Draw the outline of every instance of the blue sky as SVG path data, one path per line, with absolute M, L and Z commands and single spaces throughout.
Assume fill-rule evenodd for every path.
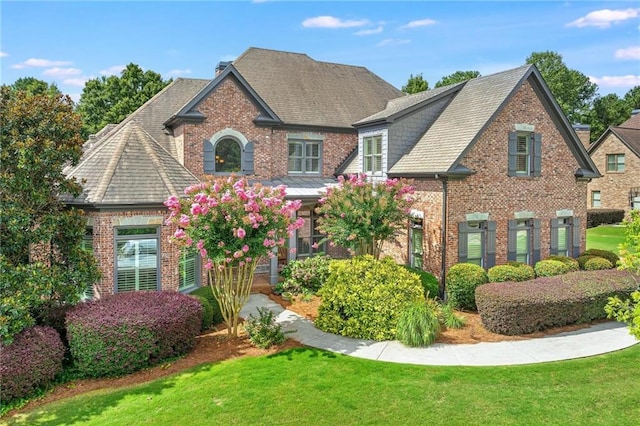
M 52 2 L 4 1 L 0 5 L 1 27 L 0 52 L 1 69 L 0 82 L 11 85 L 17 78 L 30 76 L 56 83 L 61 90 L 77 100 L 87 79 L 116 73 L 131 62 L 169 77 L 212 78 L 218 61 L 233 60 L 250 46 L 304 53 L 317 60 L 364 66 L 400 89 L 411 74 L 422 74 L 432 87 L 441 77 L 459 70 L 478 70 L 484 75 L 522 65 L 532 52 L 549 50 L 559 52 L 568 66 L 585 74 L 598 84 L 600 96 L 615 92 L 621 96 L 632 87 L 640 84 L 640 1 L 470 1 L 413 1 L 409 2 L 389 1 L 318 2 L 300 1 L 212 1 L 180 2 L 122 1 L 100 2 L 78 1 Z

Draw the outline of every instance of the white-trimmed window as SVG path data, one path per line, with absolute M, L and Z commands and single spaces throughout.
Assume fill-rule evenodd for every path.
M 599 191 L 591 191 L 591 207 L 593 208 L 597 208 L 601 207 L 601 192 Z
M 606 156 L 607 162 L 606 168 L 607 172 L 625 172 L 625 154 L 609 154 Z
M 89 226 L 85 229 L 85 233 L 81 242 L 81 249 L 93 255 L 94 254 L 93 247 L 93 226 Z M 88 284 L 80 296 L 81 300 L 90 300 L 94 298 L 94 293 L 93 284 Z
M 160 286 L 159 261 L 159 227 L 123 227 L 115 229 L 115 281 L 115 293 L 123 292 L 147 290 L 158 290 Z
M 411 218 L 409 237 L 410 242 L 409 265 L 412 267 L 419 269 L 423 269 L 423 236 L 424 238 L 423 222 L 423 218 Z
M 194 248 L 185 248 L 180 252 L 179 271 L 179 283 L 178 290 L 184 292 L 200 286 L 200 255 Z
M 289 139 L 288 144 L 288 172 L 294 174 L 320 174 L 321 168 L 321 164 L 322 142 L 318 140 Z
M 365 173 L 374 174 L 382 172 L 382 135 L 363 137 L 363 170 Z

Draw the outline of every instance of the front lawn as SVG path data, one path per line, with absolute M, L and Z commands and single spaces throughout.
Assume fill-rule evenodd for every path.
M 640 389 L 638 385 L 637 362 L 640 357 L 640 344 L 623 351 L 579 360 L 511 367 L 431 367 L 386 363 L 360 359 L 309 348 L 295 349 L 264 357 L 233 360 L 200 366 L 177 375 L 143 385 L 113 391 L 103 390 L 40 407 L 29 413 L 12 418 L 9 424 L 174 425 L 236 424 L 249 425 L 289 424 L 302 425 L 423 424 L 510 424 L 635 425 L 640 417 Z
M 618 225 L 602 225 L 597 227 L 587 229 L 586 244 L 586 249 L 597 249 L 608 250 L 618 254 L 618 245 L 625 241 L 625 227 Z

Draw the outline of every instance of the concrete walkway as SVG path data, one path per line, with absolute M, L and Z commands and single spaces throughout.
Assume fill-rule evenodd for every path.
M 529 364 L 586 357 L 623 349 L 638 343 L 624 324 L 614 322 L 600 323 L 584 329 L 528 340 L 470 344 L 445 344 L 437 343 L 425 348 L 410 348 L 397 341 L 378 342 L 351 338 L 335 335 L 318 330 L 311 321 L 283 307 L 262 294 L 252 294 L 247 304 L 240 313 L 244 319 L 251 314 L 257 316 L 257 307 L 268 308 L 277 315 L 276 320 L 285 332 L 292 332 L 287 335 L 307 346 L 321 349 L 356 357 L 388 362 L 427 365 L 486 366 Z

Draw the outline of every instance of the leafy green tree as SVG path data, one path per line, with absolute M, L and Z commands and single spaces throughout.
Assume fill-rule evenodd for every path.
M 593 107 L 587 116 L 586 121 L 591 127 L 591 132 L 590 137 L 592 143 L 599 138 L 609 126 L 616 126 L 625 121 L 630 117 L 632 109 L 626 101 L 620 98 L 615 94 L 609 94 L 603 97 L 598 97 L 594 102 Z
M 441 87 L 466 81 L 481 76 L 480 71 L 457 71 L 447 76 L 443 77 L 435 84 L 435 88 Z
M 422 74 L 415 75 L 411 74 L 408 80 L 407 84 L 402 87 L 402 92 L 409 94 L 413 94 L 425 91 L 429 89 L 429 85 L 427 81 L 423 78 Z
M 84 88 L 79 101 L 77 111 L 81 116 L 83 120 L 82 134 L 85 138 L 90 134 L 96 133 L 108 124 L 117 124 L 137 109 L 171 82 L 172 80 L 163 81 L 161 75 L 152 71 L 143 71 L 138 65 L 131 63 L 122 71 L 120 76 L 101 77 L 87 81 Z
M 534 52 L 526 59 L 526 63 L 531 64 L 535 64 L 543 77 L 553 95 L 570 122 L 575 123 L 583 122 L 585 117 L 590 109 L 594 100 L 598 88 L 596 84 L 591 82 L 587 76 L 576 70 L 571 69 L 566 66 L 561 55 L 556 52 L 550 51 Z
M 82 188 L 77 182 L 67 179 L 62 170 L 67 166 L 77 164 L 82 154 L 83 141 L 79 134 L 81 118 L 73 112 L 73 103 L 68 96 L 34 95 L 3 85 L 0 89 L 0 146 L 0 233 L 2 240 L 0 247 L 0 336 L 5 342 L 34 321 L 33 313 L 43 306 L 77 302 L 84 289 L 98 279 L 99 273 L 92 256 L 80 249 L 86 226 L 81 211 L 66 207 L 59 197 L 64 194 L 79 195 Z
M 624 95 L 624 99 L 629 105 L 632 110 L 635 109 L 640 109 L 640 86 L 636 86 L 631 89 Z
M 25 77 L 17 79 L 10 87 L 13 92 L 20 91 L 25 92 L 30 95 L 46 95 L 56 97 L 62 94 L 54 82 L 50 84 L 44 81 L 31 77 Z

